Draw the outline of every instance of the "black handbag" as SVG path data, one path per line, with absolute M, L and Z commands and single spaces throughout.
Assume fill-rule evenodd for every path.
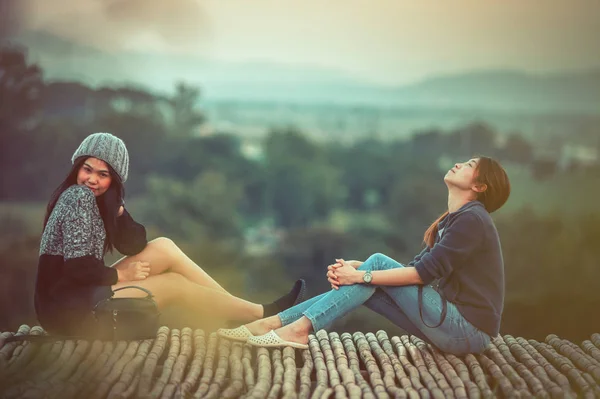
M 99 301 L 94 307 L 88 331 L 79 335 L 24 335 L 7 337 L 4 342 L 19 342 L 23 341 L 38 342 L 53 342 L 60 340 L 98 339 L 103 340 L 139 340 L 156 338 L 157 331 L 159 327 L 159 318 L 160 314 L 151 292 L 144 288 L 136 286 L 127 286 L 114 290 L 113 292 L 129 288 L 135 288 L 143 291 L 148 295 L 143 298 L 109 298 Z
M 114 290 L 114 292 L 130 288 L 142 290 L 148 295 L 143 298 L 109 298 L 99 301 L 93 309 L 94 324 L 98 329 L 97 331 L 101 339 L 112 340 L 132 340 L 151 339 L 155 338 L 159 325 L 159 318 L 160 314 L 156 303 L 153 298 L 152 293 L 147 289 L 137 286 L 127 286 Z

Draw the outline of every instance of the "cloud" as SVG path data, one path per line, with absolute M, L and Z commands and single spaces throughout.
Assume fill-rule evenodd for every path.
M 459 72 L 465 70 L 489 68 L 514 68 L 534 72 L 595 67 L 600 65 L 600 26 L 597 22 L 600 6 L 599 0 L 532 0 L 525 2 L 517 0 L 446 1 L 432 0 L 378 0 L 371 2 L 360 0 L 42 0 L 15 0 L 27 4 L 25 28 L 59 36 L 67 40 L 108 51 L 141 51 L 156 54 L 183 53 L 214 60 L 234 62 L 260 61 L 331 68 L 359 77 L 382 83 L 399 84 L 410 82 L 434 74 Z
M 130 49 L 139 43 L 141 47 L 161 46 L 166 49 L 179 50 L 201 47 L 209 34 L 208 20 L 200 2 L 192 0 L 79 0 L 75 3 L 70 0 L 24 0 L 26 5 L 26 16 L 23 29 L 46 31 L 86 44 L 110 50 Z
M 0 0 L 0 40 L 10 36 L 17 32 L 22 24 L 25 13 L 25 9 L 22 3 L 19 3 L 18 0 Z
M 141 31 L 150 30 L 156 33 L 169 44 L 174 45 L 179 43 L 190 44 L 198 41 L 206 32 L 207 20 L 204 16 L 199 2 L 192 0 L 171 0 L 167 1 L 161 0 L 101 0 L 105 17 L 124 31 Z

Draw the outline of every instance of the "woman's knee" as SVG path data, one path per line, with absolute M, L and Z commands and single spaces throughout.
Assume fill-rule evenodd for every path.
M 172 257 L 176 257 L 179 255 L 180 251 L 179 247 L 176 245 L 174 241 L 166 237 L 159 237 L 149 242 L 148 246 L 152 248 L 156 252 L 164 256 L 166 255 L 168 258 Z
M 176 244 L 170 239 L 166 237 L 159 237 L 150 241 L 148 244 L 149 245 L 156 248 L 165 249 L 169 249 L 176 248 Z
M 401 267 L 405 267 L 402 264 L 387 256 L 381 253 L 375 253 L 369 257 L 362 265 L 371 270 L 383 270 Z

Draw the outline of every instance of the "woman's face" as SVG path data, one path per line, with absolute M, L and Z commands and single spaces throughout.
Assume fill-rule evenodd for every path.
M 476 175 L 477 165 L 479 161 L 479 158 L 474 158 L 462 163 L 458 163 L 451 169 L 447 173 L 444 178 L 447 185 L 451 185 L 466 190 L 474 189 Z
M 105 193 L 110 186 L 112 180 L 108 166 L 105 162 L 96 158 L 90 157 L 85 160 L 78 173 L 77 178 L 77 185 L 85 185 L 91 189 L 96 197 L 97 197 Z

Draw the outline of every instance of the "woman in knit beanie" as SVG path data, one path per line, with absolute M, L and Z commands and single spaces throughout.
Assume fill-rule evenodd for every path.
M 123 183 L 127 180 L 129 165 L 128 151 L 123 141 L 110 133 L 96 133 L 86 137 L 73 154 L 71 171 L 54 192 L 47 206 L 37 271 L 34 303 L 39 322 L 47 330 L 53 333 L 70 335 L 86 333 L 94 306 L 101 300 L 111 297 L 132 297 L 146 294 L 137 290 L 112 291 L 126 285 L 135 285 L 151 290 L 159 309 L 172 304 L 182 304 L 205 315 L 216 315 L 229 320 L 250 321 L 273 315 L 302 301 L 304 293 L 304 280 L 297 281 L 291 291 L 272 303 L 263 305 L 247 301 L 231 295 L 178 248 L 172 240 L 163 237 L 147 242 L 145 228 L 134 220 L 125 208 Z M 115 248 L 125 256 L 110 267 L 104 264 L 104 255 Z

